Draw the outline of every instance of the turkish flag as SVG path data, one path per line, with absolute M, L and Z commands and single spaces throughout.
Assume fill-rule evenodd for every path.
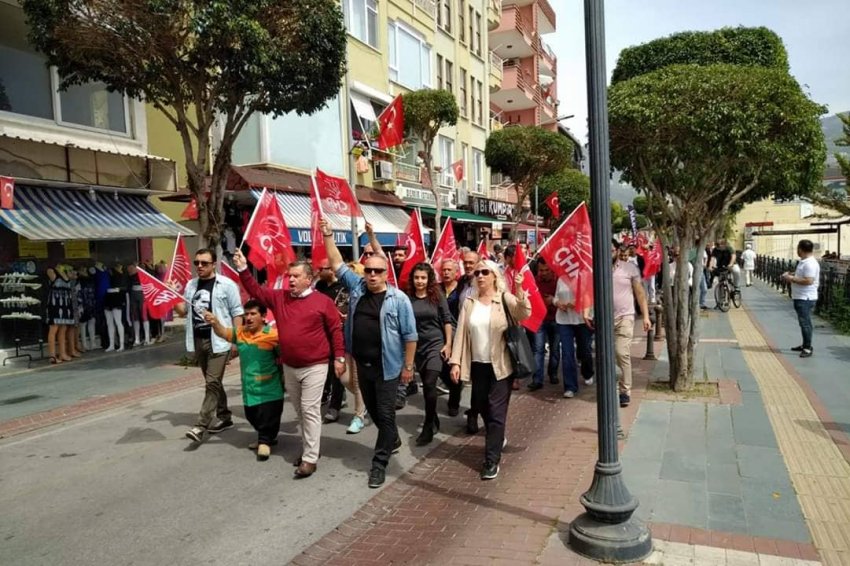
M 399 246 L 403 246 L 407 248 L 407 254 L 400 274 L 396 274 L 400 283 L 400 288 L 404 288 L 411 272 L 416 264 L 423 262 L 427 262 L 421 221 L 419 217 L 418 210 L 414 210 L 411 214 L 410 219 L 404 233 L 399 235 Z
M 199 215 L 198 207 L 196 198 L 193 197 L 189 203 L 181 213 L 181 218 L 189 219 L 194 220 L 198 219 Z
M 560 217 L 559 200 L 557 191 L 555 191 L 546 198 L 544 202 L 549 208 L 552 214 L 552 218 L 559 219 Z
M 460 254 L 458 250 L 451 219 L 447 219 L 440 236 L 431 259 L 431 264 L 438 273 L 441 267 L 442 262 L 447 259 L 452 259 L 460 263 Z
M 464 176 L 464 163 L 462 159 L 451 164 L 451 168 L 452 168 L 455 180 L 459 183 L 463 180 Z
M 593 305 L 593 278 L 591 225 L 586 205 L 583 201 L 564 221 L 541 247 L 538 252 L 545 260 L 557 277 L 563 279 L 573 292 L 575 299 L 575 310 L 580 313 L 585 309 Z
M 323 261 L 327 259 L 327 255 L 324 243 L 324 238 L 319 223 L 322 218 L 322 208 L 315 189 L 311 194 L 311 262 L 314 270 L 317 271 Z
M 182 235 L 178 234 L 172 259 L 165 281 L 175 283 L 179 292 L 183 293 L 187 284 L 192 277 L 191 264 Z
M 317 168 L 314 178 L 314 187 L 318 194 L 318 198 L 321 203 L 322 210 L 326 212 L 350 217 L 362 215 L 358 202 L 347 180 L 326 174 Z
M 481 260 L 488 260 L 493 259 L 487 247 L 487 238 L 482 238 L 480 242 L 478 247 L 477 252 Z
M 645 262 L 644 266 L 643 275 L 644 278 L 649 278 L 659 273 L 660 272 L 663 259 L 660 240 L 657 238 L 654 244 L 651 248 L 640 247 L 636 248 L 636 253 L 642 256 Z
M 526 328 L 532 332 L 537 332 L 546 316 L 547 310 L 544 302 L 533 275 L 527 263 L 522 247 L 517 244 L 513 264 L 505 269 L 505 275 L 510 291 L 515 294 L 516 292 L 514 279 L 517 273 L 522 274 L 522 288 L 529 298 L 532 310 L 531 315 L 520 323 Z
M 14 194 L 15 182 L 14 178 L 2 176 L 0 176 L 0 208 L 5 209 L 10 209 L 14 208 Z
M 404 138 L 404 116 L 402 98 L 400 94 L 392 102 L 378 117 L 379 131 L 377 139 L 379 149 L 385 149 L 402 145 Z
M 145 307 L 153 319 L 164 319 L 173 308 L 184 300 L 180 293 L 168 287 L 158 279 L 141 268 L 138 268 L 137 272 L 143 293 Z
M 264 189 L 257 204 L 245 233 L 243 241 L 251 247 L 248 257 L 256 268 L 266 268 L 269 273 L 269 280 L 273 272 L 277 276 L 283 275 L 287 267 L 295 258 L 289 231 L 274 193 Z

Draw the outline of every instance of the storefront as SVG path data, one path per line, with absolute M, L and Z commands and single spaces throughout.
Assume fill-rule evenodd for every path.
M 454 234 L 458 246 L 475 247 L 485 233 L 489 233 L 492 228 L 492 219 L 462 210 L 446 209 L 441 210 L 441 226 L 445 225 L 447 219 L 452 219 Z M 435 208 L 421 207 L 420 211 L 423 217 L 423 221 L 434 228 L 434 219 L 436 212 Z

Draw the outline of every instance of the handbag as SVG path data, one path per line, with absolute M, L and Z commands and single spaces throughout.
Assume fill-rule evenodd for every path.
M 525 329 L 514 320 L 507 306 L 504 293 L 502 295 L 502 302 L 508 324 L 508 328 L 504 331 L 504 337 L 514 370 L 512 377 L 516 379 L 522 379 L 530 377 L 533 373 L 535 368 L 534 354 L 528 339 Z

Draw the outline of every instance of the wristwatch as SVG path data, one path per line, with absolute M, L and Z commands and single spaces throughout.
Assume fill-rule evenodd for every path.
M 338 363 L 345 364 L 346 360 L 346 358 L 344 357 L 338 357 L 334 360 Z
M 404 369 L 407 371 L 413 371 L 414 369 L 414 365 L 412 364 L 408 364 L 410 365 L 404 365 Z

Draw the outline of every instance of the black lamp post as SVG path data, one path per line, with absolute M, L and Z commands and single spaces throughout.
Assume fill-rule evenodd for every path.
M 618 404 L 614 358 L 612 279 L 612 262 L 609 254 L 612 236 L 609 191 L 609 143 L 605 55 L 604 0 L 584 0 L 589 123 L 592 231 L 596 334 L 598 449 L 599 454 L 591 487 L 579 500 L 587 511 L 571 523 L 569 545 L 578 553 L 603 562 L 637 562 L 649 555 L 652 549 L 650 533 L 644 524 L 631 518 L 639 503 L 624 485 L 619 459 L 616 428 Z

